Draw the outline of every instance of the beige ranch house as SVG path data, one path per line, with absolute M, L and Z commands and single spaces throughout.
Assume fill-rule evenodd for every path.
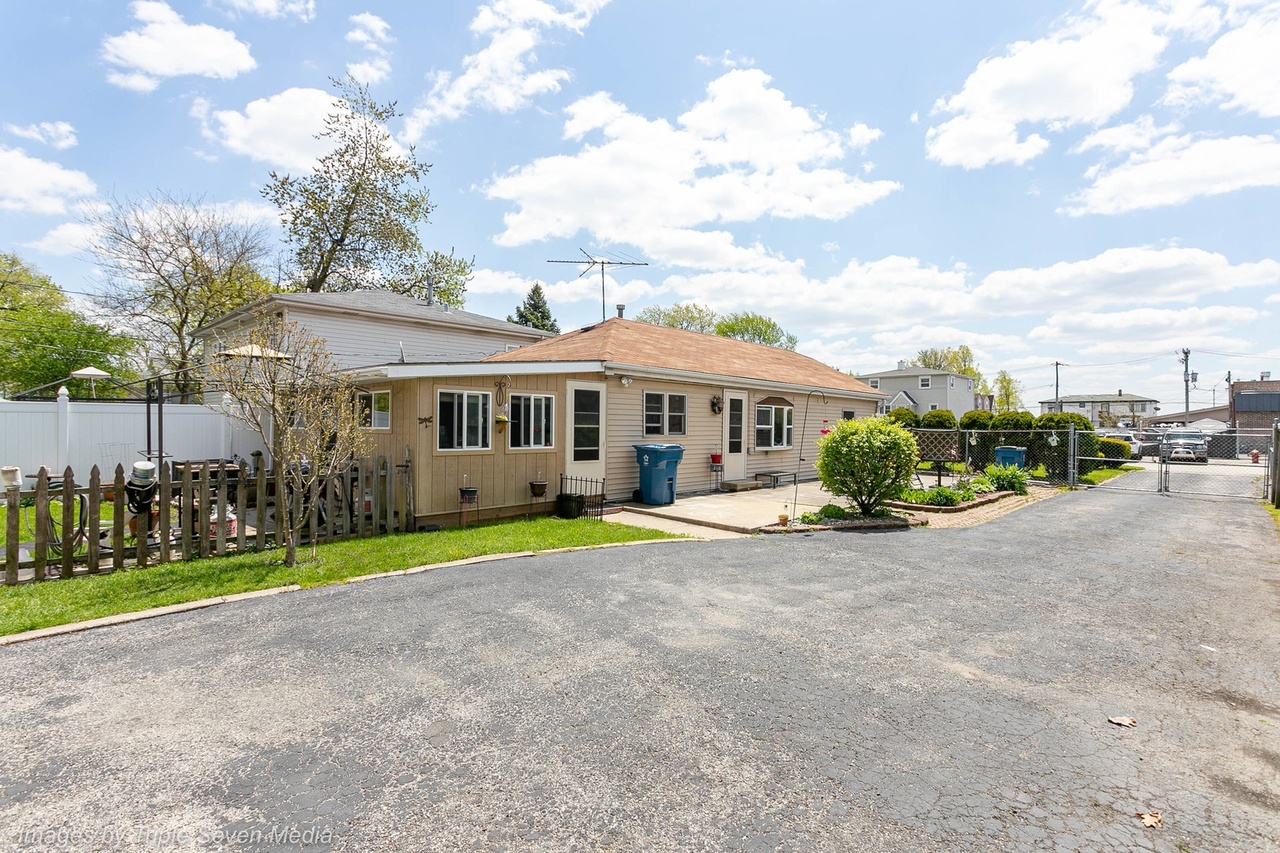
M 413 457 L 417 523 L 455 523 L 459 509 L 459 486 L 477 487 L 483 518 L 522 515 L 531 509 L 530 481 L 548 481 L 548 501 L 532 508 L 551 510 L 561 474 L 603 482 L 607 500 L 629 500 L 640 483 L 634 444 L 677 443 L 686 449 L 677 471 L 677 495 L 710 491 L 725 481 L 750 479 L 760 472 L 798 472 L 801 480 L 816 477 L 814 442 L 840 419 L 873 416 L 884 395 L 852 377 L 796 352 L 617 318 L 470 363 L 387 364 L 354 370 L 377 415 L 369 424 L 379 453 L 402 459 L 407 446 Z M 711 454 L 722 454 L 723 471 L 712 470 Z

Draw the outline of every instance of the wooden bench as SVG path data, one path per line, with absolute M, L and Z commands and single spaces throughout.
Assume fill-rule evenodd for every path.
M 761 480 L 765 479 L 769 480 L 771 488 L 777 488 L 779 484 L 785 480 L 795 485 L 796 480 L 796 472 L 778 471 L 770 472 L 759 472 L 755 474 L 756 480 Z

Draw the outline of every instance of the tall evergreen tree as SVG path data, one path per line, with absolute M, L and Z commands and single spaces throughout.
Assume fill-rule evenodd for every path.
M 523 303 L 517 308 L 514 316 L 508 316 L 506 321 L 557 334 L 561 332 L 551 313 L 543 290 L 540 283 L 535 282 L 529 291 Z

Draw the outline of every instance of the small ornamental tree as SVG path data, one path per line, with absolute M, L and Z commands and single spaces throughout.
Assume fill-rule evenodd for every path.
M 226 346 L 205 366 L 208 383 L 223 393 L 218 408 L 228 417 L 257 433 L 269 449 L 276 478 L 275 523 L 284 536 L 286 567 L 295 565 L 298 540 L 309 515 L 294 499 L 312 494 L 321 480 L 349 470 L 351 460 L 366 453 L 370 443 L 357 403 L 358 387 L 329 354 L 322 339 L 314 337 L 296 325 L 270 313 L 258 313 L 253 325 L 225 342 Z
M 905 407 L 897 407 L 890 411 L 886 417 L 892 422 L 900 426 L 907 428 L 918 428 L 921 424 L 920 416 L 915 413 L 912 409 Z
M 950 410 L 944 409 L 936 409 L 925 413 L 921 418 L 921 427 L 928 429 L 951 429 L 953 430 L 957 428 L 957 421 L 955 415 Z
M 916 441 L 908 431 L 886 418 L 869 418 L 857 420 L 840 420 L 830 433 L 818 440 L 819 450 L 816 467 L 824 487 L 833 494 L 845 497 L 864 516 L 874 516 L 886 501 L 896 498 L 911 482 L 918 459 Z

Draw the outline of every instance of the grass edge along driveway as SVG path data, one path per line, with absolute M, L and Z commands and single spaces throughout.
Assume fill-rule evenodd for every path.
M 289 569 L 281 563 L 282 549 L 160 565 L 148 568 L 0 588 L 0 636 L 239 593 L 296 585 L 306 588 L 340 582 L 358 576 L 489 555 L 528 551 L 537 551 L 679 537 L 654 530 L 585 519 L 568 520 L 546 517 L 421 533 L 405 534 L 322 544 L 317 546 L 314 558 L 310 547 L 299 548 L 297 565 Z

